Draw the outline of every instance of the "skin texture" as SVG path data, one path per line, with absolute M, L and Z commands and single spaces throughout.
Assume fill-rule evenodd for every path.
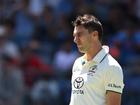
M 85 53 L 91 48 L 91 41 L 92 43 L 90 32 L 89 34 L 88 30 L 81 26 L 77 26 L 79 27 L 75 27 L 74 30 L 74 35 L 73 33 L 74 37 L 74 41 L 77 45 L 78 48 L 80 52 Z
M 86 58 L 89 62 L 90 59 L 91 61 L 92 59 L 102 48 L 102 46 L 100 42 L 98 37 L 98 33 L 97 31 L 89 32 L 87 28 L 86 30 L 83 26 L 76 26 L 74 29 L 73 35 L 74 37 L 74 41 L 77 45 L 78 49 L 80 52 L 85 54 Z
M 110 91 L 107 91 L 106 97 L 106 101 L 107 105 L 121 105 L 121 94 Z
M 85 60 L 86 58 L 88 62 L 89 61 L 93 59 L 96 55 L 102 48 L 102 45 L 100 41 L 99 40 L 98 32 L 97 31 L 89 32 L 88 29 L 85 28 L 81 25 L 77 26 L 75 26 L 74 29 L 73 33 L 74 41 L 76 44 L 78 48 L 79 52 L 84 53 L 85 55 Z M 120 105 L 121 101 L 121 94 L 115 92 L 109 91 L 107 91 L 106 96 L 106 105 Z

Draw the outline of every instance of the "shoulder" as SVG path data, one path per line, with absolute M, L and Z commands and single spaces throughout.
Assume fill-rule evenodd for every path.
M 115 75 L 119 74 L 117 75 L 122 74 L 122 69 L 120 65 L 117 61 L 118 60 L 115 60 L 109 53 L 108 56 L 105 58 L 101 64 L 101 66 L 100 66 L 102 70 L 103 70 L 105 74 L 110 74 L 110 73 Z
M 83 56 L 79 57 L 75 60 L 74 64 L 81 64 L 82 60 L 83 60 Z
M 105 60 L 105 69 L 107 74 L 111 74 L 114 75 L 112 74 L 117 75 L 122 75 L 123 73 L 122 68 L 118 62 L 117 63 L 117 59 L 116 61 L 110 54 L 106 57 L 108 58 Z
M 123 72 L 121 67 L 119 63 L 110 55 L 109 55 L 105 61 L 107 62 L 106 65 L 106 67 L 104 69 L 105 73 L 104 71 L 105 75 L 104 76 L 105 89 L 108 90 L 120 93 L 122 93 L 123 88 L 124 88 L 123 76 Z
M 73 71 L 77 70 L 76 71 L 80 68 L 81 64 L 82 66 L 82 61 L 83 57 L 81 56 L 82 57 L 78 57 L 75 61 L 73 65 L 73 69 L 72 67 Z
M 118 68 L 122 69 L 120 65 L 117 60 L 113 58 L 109 53 L 104 62 L 104 66 L 111 68 L 113 67 L 114 68 Z

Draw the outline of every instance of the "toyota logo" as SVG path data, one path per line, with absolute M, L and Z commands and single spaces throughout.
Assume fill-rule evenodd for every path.
M 84 79 L 81 77 L 79 77 L 75 79 L 73 85 L 74 83 L 74 87 L 77 89 L 80 89 L 84 84 Z

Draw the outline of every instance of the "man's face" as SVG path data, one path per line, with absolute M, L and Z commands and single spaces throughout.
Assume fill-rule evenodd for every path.
M 82 26 L 76 26 L 74 29 L 73 34 L 74 38 L 74 42 L 76 43 L 78 48 L 81 53 L 86 53 L 86 52 L 90 50 L 88 49 L 90 49 L 92 44 L 93 44 L 91 32 L 90 34 L 89 31 Z

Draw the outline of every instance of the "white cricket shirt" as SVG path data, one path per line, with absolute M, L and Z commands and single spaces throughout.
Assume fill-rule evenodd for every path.
M 109 50 L 108 46 L 103 46 L 101 51 L 90 61 L 86 61 L 84 58 L 84 56 L 77 58 L 73 66 L 72 81 L 71 79 L 72 87 L 71 98 L 70 105 L 105 105 L 106 102 L 105 101 L 106 91 L 112 91 L 120 93 L 122 93 L 122 91 L 124 86 L 123 81 L 123 73 L 121 68 L 117 61 L 109 54 Z

